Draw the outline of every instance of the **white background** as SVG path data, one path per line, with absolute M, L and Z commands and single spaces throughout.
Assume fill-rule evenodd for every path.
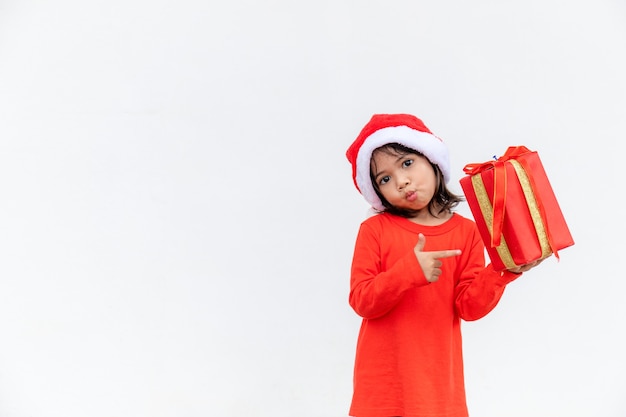
M 626 138 L 626 4 L 620 0 L 498 2 L 494 1 L 169 1 L 160 0 L 32 1 L 0 0 L 0 417 L 194 417 L 199 416 L 346 417 L 350 401 L 352 364 L 359 319 L 347 304 L 349 272 L 354 237 L 368 207 L 353 185 L 344 152 L 374 112 L 408 112 L 418 115 L 450 147 L 455 192 L 465 163 L 486 161 L 513 144 L 538 150 L 576 243 L 510 285 L 498 307 L 480 322 L 463 323 L 468 401 L 472 417 L 620 417 L 626 415 L 625 248 L 623 144 Z

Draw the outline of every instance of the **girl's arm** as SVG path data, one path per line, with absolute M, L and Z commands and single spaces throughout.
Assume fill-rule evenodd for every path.
M 371 319 L 381 317 L 392 309 L 399 301 L 407 290 L 429 284 L 420 267 L 412 247 L 386 271 L 381 271 L 381 256 L 379 238 L 372 228 L 362 224 L 357 235 L 351 271 L 349 302 L 355 312 L 364 318 Z
M 464 250 L 459 264 L 460 268 L 460 278 L 455 290 L 455 306 L 460 317 L 468 322 L 482 318 L 495 308 L 502 296 L 506 285 L 522 275 L 507 271 L 499 272 L 494 270 L 491 264 L 485 267 L 484 245 L 477 231 L 470 237 L 468 247 Z

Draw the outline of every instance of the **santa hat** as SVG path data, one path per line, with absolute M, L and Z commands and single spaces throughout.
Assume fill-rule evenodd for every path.
M 370 177 L 370 162 L 373 151 L 381 146 L 392 143 L 397 143 L 414 150 L 425 156 L 432 163 L 438 166 L 443 175 L 446 184 L 450 179 L 450 166 L 448 150 L 442 140 L 434 135 L 419 118 L 409 114 L 375 114 L 362 130 L 356 139 L 346 152 L 347 157 L 352 166 L 353 181 L 356 187 L 366 200 L 374 209 L 382 212 L 385 208 L 376 193 Z

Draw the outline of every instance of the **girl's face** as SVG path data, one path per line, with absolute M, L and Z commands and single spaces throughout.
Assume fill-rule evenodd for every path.
M 386 150 L 377 150 L 373 152 L 371 168 L 374 180 L 382 196 L 392 205 L 397 208 L 417 211 L 427 207 L 437 190 L 437 179 L 436 174 L 428 159 L 415 153 L 401 154 L 387 148 Z

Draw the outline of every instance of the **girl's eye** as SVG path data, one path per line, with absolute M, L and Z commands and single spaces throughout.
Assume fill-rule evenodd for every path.
M 413 162 L 413 160 L 412 159 L 408 159 L 403 162 L 403 166 L 406 167 L 410 166 Z
M 390 177 L 389 176 L 385 176 L 383 177 L 379 180 L 379 184 L 382 185 L 386 184 L 390 179 Z

